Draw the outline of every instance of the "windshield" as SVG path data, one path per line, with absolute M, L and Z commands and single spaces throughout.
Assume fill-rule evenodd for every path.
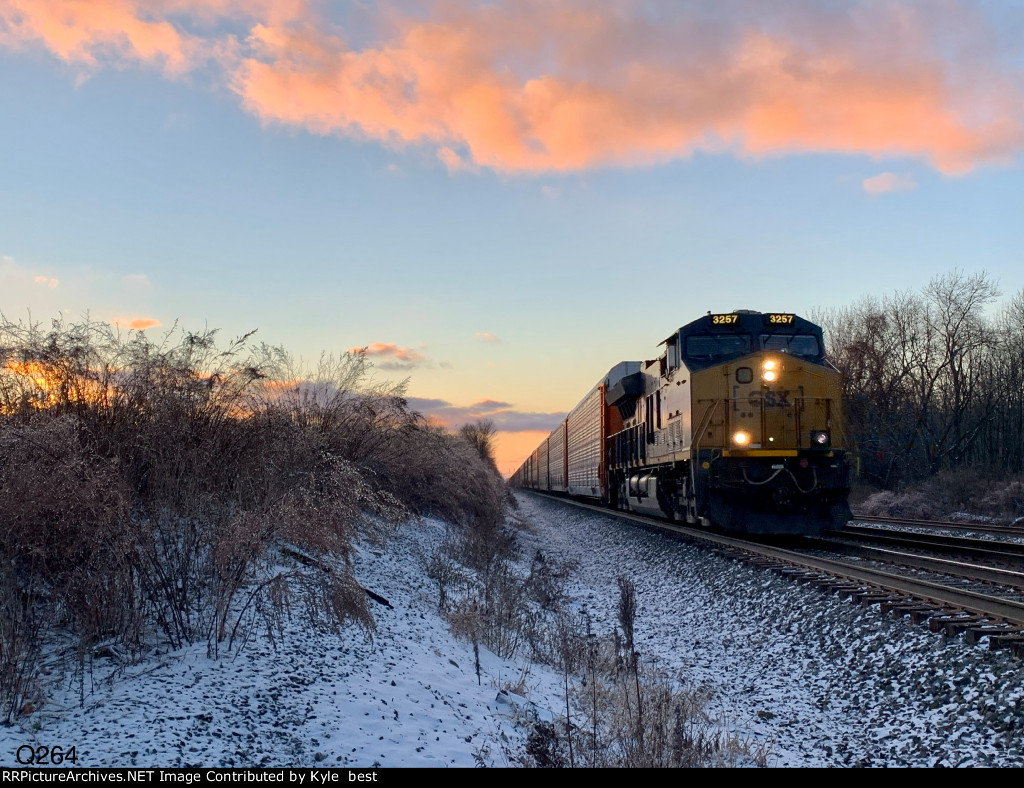
M 773 333 L 773 334 L 760 334 L 761 349 L 781 352 L 807 358 L 817 358 L 820 354 L 819 342 L 815 336 L 802 334 L 787 334 Z
M 698 360 L 708 361 L 735 357 L 750 352 L 751 339 L 749 335 L 741 334 L 718 334 L 714 335 L 693 335 L 687 337 L 685 350 L 688 357 Z

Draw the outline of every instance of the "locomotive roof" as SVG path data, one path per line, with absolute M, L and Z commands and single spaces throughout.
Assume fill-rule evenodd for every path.
M 765 315 L 791 314 L 793 313 L 765 313 L 749 310 L 735 310 L 730 313 L 713 313 L 709 312 L 704 316 L 685 325 L 659 343 L 659 346 L 669 343 L 682 333 L 700 333 L 699 329 L 707 327 L 714 333 L 724 333 L 755 330 L 759 331 L 764 324 Z M 797 328 L 796 333 L 820 335 L 821 331 L 819 326 L 797 315 L 793 314 L 793 327 Z M 733 314 L 739 316 L 737 324 L 725 327 L 711 324 L 712 319 L 717 314 Z
M 764 326 L 769 325 L 778 328 L 796 329 L 796 333 L 812 333 L 821 331 L 819 326 L 793 313 L 781 312 L 761 312 L 749 310 L 737 310 L 727 313 L 709 313 L 681 327 L 679 331 L 689 333 L 703 330 L 715 332 L 743 331 L 761 331 Z M 736 323 L 724 323 L 719 320 L 723 315 L 736 316 Z M 772 321 L 772 318 L 792 318 L 791 322 Z
M 718 363 L 717 359 L 702 359 L 689 356 L 685 351 L 687 336 L 745 336 L 757 340 L 762 337 L 779 335 L 783 337 L 798 336 L 811 336 L 817 340 L 817 353 L 810 357 L 806 356 L 807 360 L 821 364 L 825 363 L 822 329 L 812 322 L 792 313 L 782 312 L 769 312 L 765 313 L 749 310 L 737 310 L 727 313 L 710 313 L 681 327 L 676 334 L 664 341 L 669 342 L 679 336 L 684 363 L 691 369 L 696 370 Z M 750 350 L 756 350 L 759 343 L 755 341 Z

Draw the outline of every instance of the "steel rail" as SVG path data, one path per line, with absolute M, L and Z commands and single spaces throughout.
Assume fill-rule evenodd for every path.
M 548 500 L 554 500 L 603 515 L 635 522 L 649 528 L 762 556 L 823 573 L 918 598 L 941 607 L 953 608 L 1019 625 L 1024 625 L 1024 604 L 971 591 L 952 588 L 935 582 L 914 579 L 867 567 L 861 567 L 842 561 L 815 557 L 788 550 L 694 528 L 565 498 L 545 496 Z
M 1010 523 L 974 523 L 962 521 L 932 520 L 878 516 L 871 516 L 854 513 L 852 522 L 867 526 L 874 524 L 889 525 L 898 525 L 929 528 L 939 528 L 953 530 L 971 531 L 1011 536 L 1024 536 L 1024 527 Z
M 1017 542 L 1009 542 L 987 539 L 974 539 L 965 537 L 934 534 L 923 534 L 915 532 L 901 532 L 858 526 L 848 526 L 835 531 L 828 531 L 829 535 L 855 540 L 869 541 L 927 550 L 957 555 L 969 554 L 1019 564 L 1024 556 L 1024 544 Z
M 937 571 L 963 578 L 1024 589 L 1024 572 L 1008 569 L 967 563 L 884 548 L 843 541 L 841 536 L 817 539 L 809 538 L 808 542 L 820 542 L 822 550 L 828 550 L 875 560 L 880 560 L 920 569 Z

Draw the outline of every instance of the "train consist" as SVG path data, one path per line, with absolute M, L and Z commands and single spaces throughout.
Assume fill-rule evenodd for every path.
M 842 526 L 850 517 L 848 467 L 842 432 L 840 374 L 825 358 L 821 327 L 793 314 L 741 311 L 707 315 L 684 326 L 661 343 L 663 353 L 653 361 L 618 363 L 603 377 L 511 477 L 512 485 L 598 500 L 612 507 L 748 534 L 810 534 Z

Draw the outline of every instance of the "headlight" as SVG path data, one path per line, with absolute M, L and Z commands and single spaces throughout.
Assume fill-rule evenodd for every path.
M 812 431 L 810 435 L 811 441 L 811 445 L 814 447 L 825 447 L 829 446 L 830 440 L 829 432 L 824 430 L 820 431 Z
M 742 429 L 733 434 L 732 439 L 735 444 L 742 447 L 748 445 L 750 441 L 750 434 Z
M 762 364 L 762 379 L 766 382 L 773 382 L 777 380 L 779 370 L 778 363 L 773 359 L 766 359 Z

